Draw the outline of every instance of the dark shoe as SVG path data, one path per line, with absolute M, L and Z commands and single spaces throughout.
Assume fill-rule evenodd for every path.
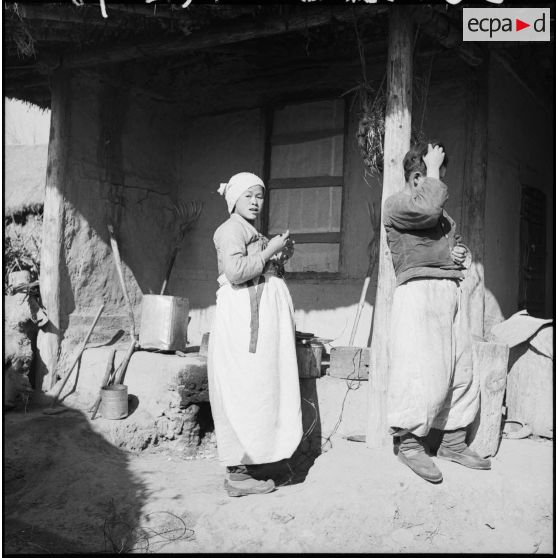
M 437 453 L 437 456 L 442 459 L 453 461 L 469 468 L 480 470 L 491 470 L 491 463 L 490 459 L 486 459 L 481 457 L 468 447 L 457 451 L 452 450 L 441 445 Z
M 242 480 L 225 479 L 224 484 L 227 494 L 231 497 L 237 497 L 255 494 L 264 494 L 269 493 L 275 490 L 275 483 L 271 480 L 259 480 L 249 477 Z
M 426 454 L 422 440 L 419 438 L 410 434 L 407 434 L 400 437 L 400 442 L 398 454 L 398 459 L 407 466 L 414 472 L 422 478 L 432 483 L 438 483 L 443 480 L 443 476 L 441 472 L 436 466 L 430 456 Z
M 484 470 L 488 470 L 492 467 L 489 459 L 484 459 L 477 454 L 466 445 L 466 436 L 467 432 L 466 427 L 451 431 L 444 431 L 441 444 L 436 455 L 443 459 L 456 462 L 464 466 L 475 469 Z
M 409 455 L 401 451 L 398 454 L 398 459 L 426 481 L 433 483 L 438 483 L 443 480 L 443 476 L 440 470 L 436 466 L 431 458 L 425 453 L 418 453 Z

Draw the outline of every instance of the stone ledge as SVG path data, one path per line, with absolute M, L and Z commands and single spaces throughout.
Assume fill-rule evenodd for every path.
M 202 441 L 204 427 L 199 425 L 200 406 L 209 402 L 207 380 L 207 358 L 194 353 L 180 356 L 138 350 L 132 357 L 124 379 L 131 401 L 129 417 L 121 420 L 106 420 L 99 415 L 92 424 L 94 428 L 117 446 L 136 451 L 167 441 L 173 441 L 183 452 L 186 448 L 191 458 L 195 457 Z M 327 439 L 365 433 L 367 408 L 368 386 L 366 381 L 349 381 L 329 376 L 313 379 L 300 379 L 303 430 L 306 435 L 301 446 L 305 450 L 315 454 L 328 449 Z M 75 385 L 71 395 L 64 398 L 63 404 L 78 409 L 90 416 L 88 411 L 97 397 L 111 347 L 104 346 L 85 350 L 77 378 L 74 374 L 63 393 L 69 393 Z M 126 345 L 119 345 L 115 360 L 117 366 L 123 359 L 127 349 Z M 214 437 L 210 436 L 210 445 L 214 447 Z M 202 446 L 209 445 L 204 438 Z
M 181 356 L 145 351 L 137 351 L 132 355 L 123 382 L 127 386 L 130 403 L 130 414 L 124 420 L 104 420 L 100 412 L 93 423 L 96 429 L 106 433 L 112 443 L 130 450 L 141 450 L 165 440 L 180 440 L 185 447 L 197 447 L 200 442 L 200 426 L 197 419 L 201 404 L 209 401 L 207 381 L 207 358 L 194 353 Z M 109 355 L 113 347 L 103 346 L 84 350 L 77 376 L 73 375 L 63 393 L 63 405 L 78 409 L 90 416 L 89 410 L 98 396 Z M 122 362 L 128 347 L 122 344 L 116 347 L 115 366 Z

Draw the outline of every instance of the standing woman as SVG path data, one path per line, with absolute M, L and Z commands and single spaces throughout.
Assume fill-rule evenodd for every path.
M 275 462 L 292 456 L 302 437 L 300 393 L 295 344 L 294 310 L 288 288 L 280 276 L 283 262 L 294 254 L 288 231 L 269 240 L 255 229 L 254 222 L 263 209 L 265 188 L 261 178 L 251 173 L 243 172 L 235 175 L 218 189 L 227 202 L 230 218 L 217 229 L 214 235 L 219 270 L 216 312 L 213 329 L 209 338 L 208 358 L 209 395 L 215 427 L 220 462 L 227 467 L 225 487 L 230 497 L 271 492 L 275 487 L 272 480 L 257 480 L 251 475 L 252 465 Z

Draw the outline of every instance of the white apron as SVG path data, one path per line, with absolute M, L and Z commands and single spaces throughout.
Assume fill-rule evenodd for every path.
M 257 337 L 254 332 L 254 318 L 252 314 L 249 290 L 245 284 L 238 286 L 228 283 L 218 288 L 215 321 L 209 338 L 208 357 L 209 393 L 217 440 L 219 460 L 225 466 L 268 463 L 291 457 L 302 438 L 301 402 L 295 344 L 294 311 L 289 291 L 283 280 L 271 274 L 264 274 L 265 281 L 256 287 L 259 301 Z

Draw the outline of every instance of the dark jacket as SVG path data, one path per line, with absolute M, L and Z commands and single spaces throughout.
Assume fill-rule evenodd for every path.
M 446 278 L 463 279 L 462 266 L 454 263 L 451 257 L 451 251 L 460 238 L 455 232 L 456 224 L 443 208 L 448 198 L 447 186 L 439 180 L 427 177 L 411 194 L 401 191 L 389 197 L 384 204 L 383 220 L 396 276 L 396 284 L 400 285 L 413 278 Z

